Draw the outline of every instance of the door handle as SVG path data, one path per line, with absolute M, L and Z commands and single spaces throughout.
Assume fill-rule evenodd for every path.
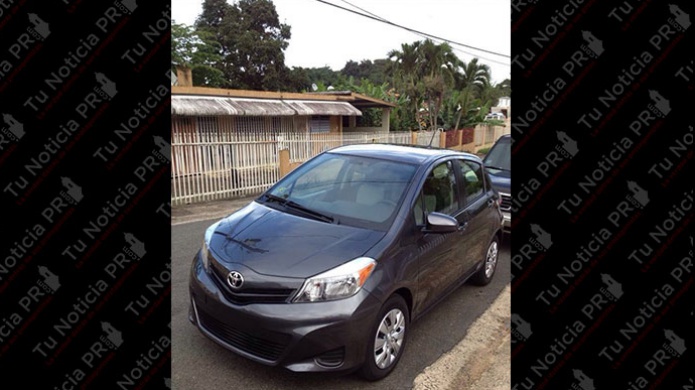
M 460 232 L 462 232 L 466 230 L 468 225 L 468 222 L 462 222 L 457 229 Z

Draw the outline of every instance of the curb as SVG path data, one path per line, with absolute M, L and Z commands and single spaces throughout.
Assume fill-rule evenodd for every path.
M 512 386 L 508 362 L 510 358 L 511 339 L 510 334 L 510 308 L 511 302 L 510 285 L 507 285 L 487 310 L 470 327 L 467 334 L 457 345 L 418 375 L 414 381 L 413 389 L 418 390 L 451 389 L 449 390 L 484 389 L 495 390 L 508 389 Z

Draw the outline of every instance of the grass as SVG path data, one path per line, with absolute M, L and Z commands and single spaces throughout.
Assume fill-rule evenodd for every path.
M 478 155 L 484 155 L 488 153 L 491 148 L 492 147 L 486 147 L 488 148 L 483 148 L 478 150 L 476 153 Z

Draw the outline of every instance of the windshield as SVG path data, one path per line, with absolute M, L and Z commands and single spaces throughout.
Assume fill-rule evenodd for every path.
M 394 217 L 409 184 L 416 170 L 416 166 L 407 164 L 377 159 L 330 153 L 324 153 L 293 171 L 275 185 L 258 200 L 270 205 L 277 204 L 282 207 L 286 207 L 288 211 L 312 212 L 325 220 L 337 223 L 385 231 Z
M 506 137 L 500 139 L 493 147 L 485 157 L 483 161 L 487 167 L 496 168 L 506 170 L 511 170 L 511 137 Z

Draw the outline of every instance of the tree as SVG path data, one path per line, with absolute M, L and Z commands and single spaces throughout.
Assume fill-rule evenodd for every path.
M 310 89 L 312 83 L 308 73 L 307 69 L 300 67 L 293 67 L 289 72 L 285 90 L 295 92 L 299 92 L 306 91 Z
M 503 81 L 496 85 L 496 87 L 500 93 L 500 97 L 505 96 L 511 96 L 511 80 L 509 79 L 504 79 Z
M 420 65 L 419 69 L 421 74 L 424 85 L 424 89 L 429 113 L 430 123 L 432 130 L 436 130 L 439 118 L 439 113 L 443 104 L 445 94 L 453 84 L 454 80 L 454 72 L 460 61 L 453 53 L 452 49 L 447 43 L 437 44 L 428 39 L 419 47 Z
M 453 129 L 460 129 L 461 120 L 464 119 L 464 123 L 467 122 L 465 118 L 470 116 L 478 109 L 480 102 L 479 100 L 475 98 L 471 88 L 465 88 L 460 91 L 453 91 L 447 105 L 450 113 L 454 114 Z
M 340 78 L 340 74 L 338 72 L 334 71 L 328 66 L 317 68 L 310 68 L 306 69 L 311 84 L 325 84 L 326 87 L 331 86 L 336 86 L 339 82 Z
M 456 89 L 462 89 L 471 86 L 474 91 L 480 92 L 484 86 L 490 83 L 491 76 L 490 69 L 487 65 L 478 63 L 478 58 L 474 58 L 467 63 L 461 61 L 460 70 L 457 74 L 456 81 Z
M 361 78 L 361 75 L 359 63 L 355 61 L 349 60 L 345 65 L 341 71 L 341 75 L 342 74 L 347 77 L 353 77 L 358 79 Z
M 412 44 L 401 44 L 401 50 L 393 50 L 388 53 L 388 56 L 391 61 L 391 65 L 389 70 L 392 76 L 394 86 L 400 91 L 404 98 L 406 109 L 412 116 L 410 122 L 411 124 L 420 123 L 417 120 L 419 110 L 422 100 L 422 94 L 420 93 L 419 70 L 421 58 L 418 53 L 421 42 L 415 42 Z
M 197 30 L 211 34 L 220 45 L 220 54 L 223 59 L 218 65 L 218 69 L 222 71 L 226 78 L 226 87 L 265 90 L 280 90 L 285 88 L 290 72 L 284 63 L 284 51 L 288 46 L 291 35 L 289 25 L 281 24 L 272 0 L 241 0 L 235 4 L 229 4 L 223 0 L 204 0 L 203 11 L 196 22 Z
M 365 79 L 374 84 L 382 84 L 387 81 L 385 74 L 390 63 L 390 59 L 378 59 L 373 61 L 369 60 L 363 60 L 359 63 L 351 60 L 347 62 L 343 69 L 339 73 L 345 77 L 353 77 L 361 82 L 361 80 Z
M 493 84 L 487 83 L 482 86 L 479 95 L 482 101 L 488 103 L 492 107 L 497 105 L 499 99 L 502 95 L 500 90 Z
M 210 35 L 202 32 L 197 32 L 191 27 L 173 22 L 171 31 L 172 35 L 171 57 L 172 67 L 172 71 L 176 68 L 184 68 L 191 69 L 193 78 L 193 84 L 214 87 L 218 87 L 224 84 L 224 80 L 223 73 L 216 67 L 222 59 L 219 53 L 219 46 Z

